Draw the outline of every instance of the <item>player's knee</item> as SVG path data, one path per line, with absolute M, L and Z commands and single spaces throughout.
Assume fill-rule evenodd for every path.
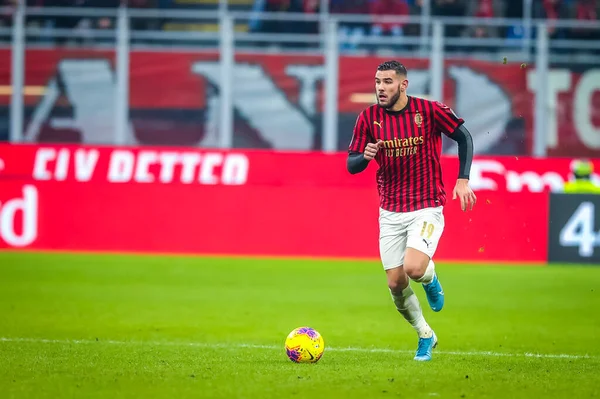
M 398 295 L 402 292 L 403 288 L 404 288 L 402 282 L 397 280 L 391 280 L 393 281 L 388 281 L 388 286 L 391 292 Z
M 427 264 L 423 264 L 423 262 L 415 261 L 406 261 L 404 265 L 405 272 L 410 279 L 415 280 L 421 278 L 424 274 L 427 268 Z
M 406 275 L 412 280 L 416 280 L 421 278 L 425 273 L 430 260 L 429 256 L 423 252 L 412 248 L 408 248 L 405 258 L 404 263 L 404 267 Z
M 388 286 L 391 292 L 396 295 L 400 295 L 404 289 L 408 286 L 408 279 L 404 273 L 397 273 L 392 276 L 388 276 Z

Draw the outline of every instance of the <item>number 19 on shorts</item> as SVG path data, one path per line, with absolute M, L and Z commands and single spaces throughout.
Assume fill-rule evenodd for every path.
M 423 224 L 421 232 L 421 236 L 430 240 L 434 232 L 435 226 L 431 223 L 426 222 L 428 221 L 424 221 Z

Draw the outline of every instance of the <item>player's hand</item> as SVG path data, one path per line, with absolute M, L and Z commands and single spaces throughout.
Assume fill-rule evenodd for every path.
M 453 201 L 458 197 L 461 203 L 461 208 L 464 212 L 468 209 L 472 210 L 475 204 L 477 199 L 474 193 L 468 184 L 468 179 L 458 179 L 453 192 Z
M 383 148 L 383 142 L 384 141 L 380 140 L 376 143 L 368 143 L 366 146 L 364 153 L 364 158 L 369 161 L 373 160 L 375 157 L 377 153 L 380 148 Z

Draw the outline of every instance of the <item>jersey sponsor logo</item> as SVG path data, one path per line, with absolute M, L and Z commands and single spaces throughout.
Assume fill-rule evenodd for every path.
M 381 129 L 382 127 L 382 126 L 381 122 L 375 121 L 374 120 L 373 124 L 379 126 Z
M 424 136 L 419 136 L 417 137 L 411 137 L 402 139 L 396 138 L 392 140 L 387 140 L 383 141 L 383 146 L 385 150 L 385 155 L 388 157 L 402 157 L 407 156 L 414 155 L 418 153 L 418 148 L 424 144 Z

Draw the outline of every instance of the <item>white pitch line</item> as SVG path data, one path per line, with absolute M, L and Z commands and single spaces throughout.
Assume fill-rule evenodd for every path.
M 97 340 L 55 339 L 30 338 L 16 337 L 0 337 L 0 342 L 15 343 L 38 343 L 68 345 L 69 344 L 99 344 L 122 345 L 151 346 L 164 346 L 216 348 L 247 348 L 258 349 L 281 350 L 283 346 L 250 344 L 228 343 L 179 342 L 157 341 L 130 341 L 108 340 L 101 339 Z M 527 357 L 553 359 L 595 359 L 598 357 L 587 355 L 557 354 L 523 353 L 515 353 L 484 351 L 439 351 L 435 350 L 434 353 L 441 355 L 462 356 L 516 357 Z M 414 350 L 404 350 L 385 348 L 338 347 L 327 347 L 325 351 L 342 352 L 385 353 L 414 353 Z

